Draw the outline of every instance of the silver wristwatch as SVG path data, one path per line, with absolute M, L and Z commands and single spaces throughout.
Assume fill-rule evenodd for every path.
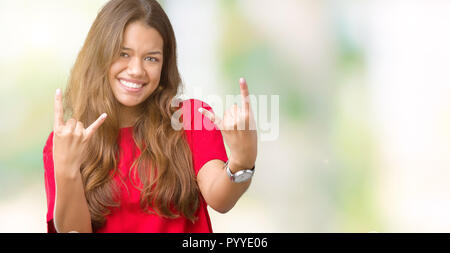
M 253 175 L 255 170 L 255 166 L 254 165 L 252 169 L 240 170 L 233 174 L 230 169 L 229 164 L 228 166 L 229 161 L 228 161 L 225 163 L 226 171 L 232 182 L 239 183 L 247 181 L 252 178 Z

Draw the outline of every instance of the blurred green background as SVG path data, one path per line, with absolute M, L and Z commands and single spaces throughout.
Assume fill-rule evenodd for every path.
M 286 0 L 280 1 L 258 0 L 160 0 L 171 19 L 177 37 L 179 64 L 187 96 L 203 99 L 210 94 L 222 96 L 239 93 L 238 81 L 241 76 L 246 77 L 252 95 L 279 95 L 279 134 L 276 140 L 259 142 L 256 174 L 251 187 L 234 208 L 228 214 L 219 214 L 210 208 L 213 230 L 219 232 L 450 232 L 450 226 L 450 92 L 450 79 L 448 75 L 450 64 L 450 36 L 447 31 L 450 24 L 450 1 Z M 72 65 L 92 23 L 105 0 L 40 0 L 0 1 L 0 119 L 0 232 L 46 232 L 46 203 L 43 171 L 42 150 L 53 125 L 53 95 L 56 88 L 64 88 Z M 222 108 L 212 108 L 221 113 Z

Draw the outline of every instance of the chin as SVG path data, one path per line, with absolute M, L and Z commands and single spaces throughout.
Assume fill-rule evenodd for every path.
M 143 103 L 146 99 L 138 99 L 140 100 L 125 98 L 120 98 L 116 100 L 123 106 L 130 107 L 134 107 L 138 106 Z
M 125 101 L 124 102 L 120 101 L 119 102 L 122 106 L 129 107 L 135 107 L 139 105 L 140 104 L 142 103 L 136 103 Z

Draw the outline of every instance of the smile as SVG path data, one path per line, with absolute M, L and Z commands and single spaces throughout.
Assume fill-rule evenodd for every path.
M 120 83 L 127 87 L 132 88 L 133 88 L 137 89 L 142 87 L 143 85 L 144 84 L 139 84 L 130 82 L 120 79 L 119 78 Z
M 132 82 L 121 79 L 118 79 L 123 88 L 124 88 L 129 91 L 139 91 L 146 83 L 141 82 L 139 83 Z

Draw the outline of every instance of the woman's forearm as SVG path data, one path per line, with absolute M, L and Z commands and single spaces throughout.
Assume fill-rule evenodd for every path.
M 209 177 L 214 179 L 205 195 L 208 203 L 212 208 L 221 213 L 225 213 L 232 209 L 239 199 L 244 194 L 251 184 L 251 180 L 245 182 L 239 183 L 232 182 L 227 173 L 223 165 L 223 162 L 218 162 L 215 164 L 212 163 L 210 166 L 216 166 L 221 169 L 211 170 Z M 231 164 L 232 168 L 238 170 L 238 166 Z
M 70 176 L 66 174 L 60 173 L 59 174 L 55 168 L 56 191 L 56 195 L 54 215 L 54 222 L 56 230 L 62 233 L 74 231 L 84 233 L 88 233 L 92 232 L 91 219 L 80 173 Z

